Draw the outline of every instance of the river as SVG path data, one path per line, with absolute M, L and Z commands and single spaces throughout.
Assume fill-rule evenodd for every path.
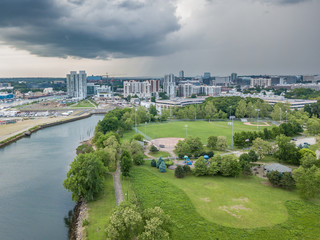
M 61 240 L 68 239 L 68 227 L 65 222 L 68 217 L 68 212 L 73 209 L 75 203 L 71 201 L 71 193 L 64 189 L 62 183 L 66 177 L 67 172 L 70 164 L 76 156 L 76 149 L 80 142 L 89 138 L 94 134 L 94 128 L 98 121 L 102 119 L 104 115 L 93 115 L 92 117 L 81 120 L 43 129 L 35 133 L 29 138 L 24 138 L 1 149 L 0 150 L 0 240 Z

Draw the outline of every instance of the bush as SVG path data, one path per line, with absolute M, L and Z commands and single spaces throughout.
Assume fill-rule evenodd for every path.
M 94 150 L 92 146 L 88 144 L 83 144 L 79 146 L 78 146 L 76 150 L 76 154 L 78 155 L 79 154 L 83 154 L 93 152 Z
M 144 163 L 144 155 L 142 154 L 137 154 L 133 155 L 133 161 L 135 165 L 143 165 Z
M 185 175 L 188 175 L 192 173 L 192 171 L 189 165 L 184 165 L 183 168 Z
M 89 225 L 89 221 L 86 219 L 84 219 L 82 223 L 82 227 L 84 227 Z
M 215 136 L 210 136 L 208 139 L 207 147 L 211 149 L 215 149 L 217 145 L 217 140 L 219 139 Z
M 258 155 L 254 152 L 256 151 L 250 150 L 248 154 L 250 158 L 250 162 L 257 162 L 258 160 Z
M 162 173 L 166 172 L 166 166 L 163 160 L 162 161 L 159 167 L 160 172 Z
M 242 162 L 241 165 L 242 170 L 242 174 L 245 176 L 251 176 L 252 174 L 251 167 L 250 163 L 246 162 Z
M 177 166 L 177 168 L 175 170 L 175 176 L 178 178 L 182 178 L 186 175 L 185 174 L 184 170 L 182 166 Z
M 205 157 L 200 157 L 200 159 L 199 157 L 195 163 L 195 165 L 194 172 L 195 176 L 203 176 L 207 174 L 207 164 L 204 158 Z
M 232 156 L 231 156 L 228 155 L 223 157 L 223 160 L 220 165 L 220 171 L 223 176 L 234 176 L 234 177 L 239 175 L 241 171 L 241 167 L 239 162 Z
M 154 153 L 160 151 L 157 149 L 158 148 L 153 145 L 151 145 L 150 150 L 150 152 Z
M 273 186 L 280 186 L 281 177 L 279 172 L 277 171 L 271 171 L 273 172 L 269 172 L 267 175 L 267 177 L 270 182 Z
M 280 186 L 285 189 L 290 190 L 292 190 L 295 186 L 295 182 L 293 178 L 291 173 L 287 172 L 283 174 L 280 181 Z
M 157 164 L 155 159 L 152 159 L 151 163 L 151 167 L 156 167 Z
M 165 163 L 167 167 L 172 166 L 174 164 L 173 161 L 169 160 L 166 160 Z
M 161 158 L 163 157 L 160 157 L 157 162 L 156 165 L 157 168 L 159 168 L 160 164 L 165 161 Z
M 135 134 L 132 139 L 135 140 L 143 142 L 144 138 L 144 136 L 140 134 Z

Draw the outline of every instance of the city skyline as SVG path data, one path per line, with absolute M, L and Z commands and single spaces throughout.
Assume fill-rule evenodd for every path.
M 184 70 L 186 76 L 195 76 L 209 71 L 214 76 L 228 76 L 233 72 L 243 75 L 250 74 L 260 74 L 307 75 L 320 73 L 320 42 L 320 31 L 316 23 L 320 22 L 318 11 L 320 7 L 319 1 L 309 0 L 229 0 L 225 1 L 211 0 L 191 1 L 193 0 L 155 1 L 107 1 L 98 0 L 92 1 L 60 0 L 48 1 L 32 0 L 27 3 L 23 1 L 1 1 L 0 6 L 0 77 L 64 77 L 69 70 L 86 69 L 88 75 L 104 75 L 107 71 L 110 76 L 163 76 L 167 73 L 178 75 L 180 70 Z

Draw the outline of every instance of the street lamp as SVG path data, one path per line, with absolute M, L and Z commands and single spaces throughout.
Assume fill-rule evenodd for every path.
M 256 109 L 257 113 L 257 131 L 259 131 L 259 124 L 258 126 L 259 115 L 260 109 Z
M 233 149 L 234 141 L 233 134 L 234 136 L 233 131 L 233 118 L 234 120 L 235 116 L 230 116 L 230 118 L 232 121 L 232 151 Z
M 231 110 L 232 106 L 229 106 L 230 110 L 229 118 L 231 115 Z
M 186 139 L 187 137 L 187 131 L 188 125 L 185 125 L 186 129 Z

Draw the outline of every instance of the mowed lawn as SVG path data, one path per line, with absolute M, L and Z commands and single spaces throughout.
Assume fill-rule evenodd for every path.
M 228 125 L 228 121 L 210 121 L 212 122 L 204 121 L 170 121 L 168 122 L 152 124 L 147 124 L 146 129 L 145 129 L 145 125 L 138 126 L 138 130 L 145 134 L 145 130 L 147 135 L 153 139 L 160 138 L 174 137 L 179 138 L 185 138 L 186 135 L 196 137 L 200 137 L 203 143 L 205 144 L 209 136 L 226 136 L 229 144 L 231 144 L 232 138 L 232 126 Z M 258 127 L 254 126 L 249 126 L 239 121 L 234 121 L 234 132 L 247 131 L 256 131 Z M 259 127 L 259 130 L 261 130 L 266 127 Z M 188 126 L 186 134 L 186 124 Z
M 261 184 L 261 180 L 254 177 L 248 179 L 242 178 L 207 177 L 197 177 L 191 176 L 181 179 L 176 179 L 173 175 L 173 170 L 166 173 L 160 173 L 158 169 L 149 167 L 150 161 L 145 166 L 132 168 L 133 187 L 139 202 L 142 208 L 147 208 L 159 206 L 170 216 L 173 222 L 172 228 L 172 239 L 279 239 L 319 239 L 320 233 L 320 209 L 319 202 L 316 204 L 300 200 L 296 193 L 274 188 Z
M 243 178 L 245 177 L 231 178 L 219 176 L 213 177 L 199 177 L 189 176 L 182 179 L 179 179 L 174 176 L 174 171 L 168 170 L 166 174 L 161 174 L 156 168 L 148 168 L 162 178 L 164 178 L 184 191 L 188 196 L 199 214 L 209 221 L 225 226 L 241 228 L 250 228 L 272 226 L 284 222 L 288 219 L 288 214 L 284 203 L 288 200 L 296 200 L 300 199 L 295 192 L 287 191 L 262 184 L 263 180 L 257 177 Z

